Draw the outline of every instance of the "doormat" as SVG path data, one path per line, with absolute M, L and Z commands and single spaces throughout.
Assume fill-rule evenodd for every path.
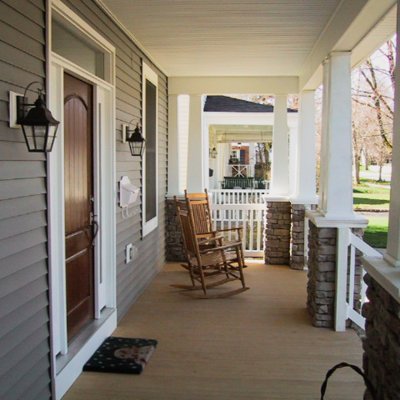
M 83 368 L 84 371 L 106 372 L 117 373 L 140 374 L 147 364 L 157 345 L 157 341 L 152 339 L 108 337 L 96 351 Z

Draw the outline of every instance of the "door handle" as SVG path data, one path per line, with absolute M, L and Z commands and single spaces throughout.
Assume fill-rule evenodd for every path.
M 96 219 L 97 215 L 92 212 L 90 214 L 90 224 L 93 228 L 93 234 L 92 241 L 91 245 L 93 246 L 95 242 L 95 240 L 98 234 L 99 230 L 99 225 Z

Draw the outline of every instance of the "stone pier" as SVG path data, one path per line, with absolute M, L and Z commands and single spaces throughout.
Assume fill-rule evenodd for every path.
M 186 260 L 185 253 L 184 255 L 183 240 L 181 230 L 178 218 L 176 212 L 176 208 L 174 199 L 166 199 L 166 209 L 165 213 L 166 217 L 165 231 L 166 237 L 166 260 L 173 262 L 181 262 Z
M 265 230 L 265 260 L 266 264 L 285 265 L 289 265 L 290 261 L 290 239 L 291 217 L 291 206 L 290 202 L 267 201 L 267 222 Z
M 364 370 L 376 391 L 376 400 L 400 400 L 400 304 L 380 285 L 368 274 L 365 277 L 365 281 L 368 285 L 367 294 L 369 301 L 363 305 L 363 315 L 366 319 L 366 336 L 363 342 L 364 353 L 363 362 L 363 366 Z
M 299 270 L 303 270 L 305 266 L 304 248 L 305 226 L 305 206 L 301 204 L 291 204 L 291 247 L 290 268 Z

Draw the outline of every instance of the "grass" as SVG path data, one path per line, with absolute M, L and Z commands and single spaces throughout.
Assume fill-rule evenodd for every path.
M 388 223 L 388 219 L 387 215 L 385 216 L 379 216 L 369 217 L 369 223 L 367 228 L 364 234 L 364 241 L 373 247 L 378 248 L 386 248 L 387 244 Z
M 354 209 L 357 211 L 374 212 L 372 211 L 385 212 L 384 215 L 367 216 L 369 220 L 368 226 L 364 234 L 364 241 L 374 248 L 386 248 L 387 244 L 388 220 L 388 216 L 385 211 L 389 211 L 390 195 L 390 191 L 388 183 L 375 181 L 366 179 L 362 179 L 360 184 L 355 186 L 353 190 L 353 195 Z
M 384 184 L 378 183 L 371 180 L 363 179 L 360 184 L 355 186 L 353 190 L 353 197 L 354 209 L 357 211 L 363 210 L 366 211 L 389 211 L 390 191 L 389 186 Z

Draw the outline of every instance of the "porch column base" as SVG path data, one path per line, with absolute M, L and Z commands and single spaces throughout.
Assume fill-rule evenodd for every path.
M 337 227 L 318 227 L 310 219 L 309 224 L 308 249 L 308 273 L 307 296 L 307 308 L 312 320 L 312 324 L 317 327 L 334 328 L 335 310 L 336 280 L 337 258 Z M 361 253 L 357 253 L 355 263 L 354 304 L 354 308 L 360 310 L 360 305 L 361 281 L 362 277 Z M 352 233 L 360 237 L 363 235 L 363 229 L 357 228 L 352 228 Z M 350 320 L 348 324 L 350 327 Z
M 267 222 L 265 232 L 265 264 L 282 265 L 290 265 L 290 239 L 291 217 L 291 205 L 289 201 L 267 201 Z
M 309 242 L 308 265 L 307 302 L 307 308 L 312 320 L 312 324 L 317 327 L 333 328 L 334 324 L 335 283 L 336 255 L 336 228 L 319 228 L 310 221 L 309 224 Z
M 166 261 L 173 262 L 182 262 L 186 260 L 183 244 L 183 239 L 180 224 L 176 212 L 176 208 L 175 203 L 173 198 L 167 198 L 166 201 L 165 215 L 166 221 L 165 231 L 166 239 Z
M 366 319 L 366 336 L 363 341 L 364 356 L 363 357 L 363 366 L 364 370 L 376 391 L 376 400 L 393 399 L 400 399 L 400 364 L 399 360 L 400 348 L 400 305 L 398 301 L 390 295 L 388 291 L 379 284 L 371 275 L 367 274 L 364 281 L 368 284 L 367 295 L 370 301 L 364 304 L 363 309 L 363 315 Z

